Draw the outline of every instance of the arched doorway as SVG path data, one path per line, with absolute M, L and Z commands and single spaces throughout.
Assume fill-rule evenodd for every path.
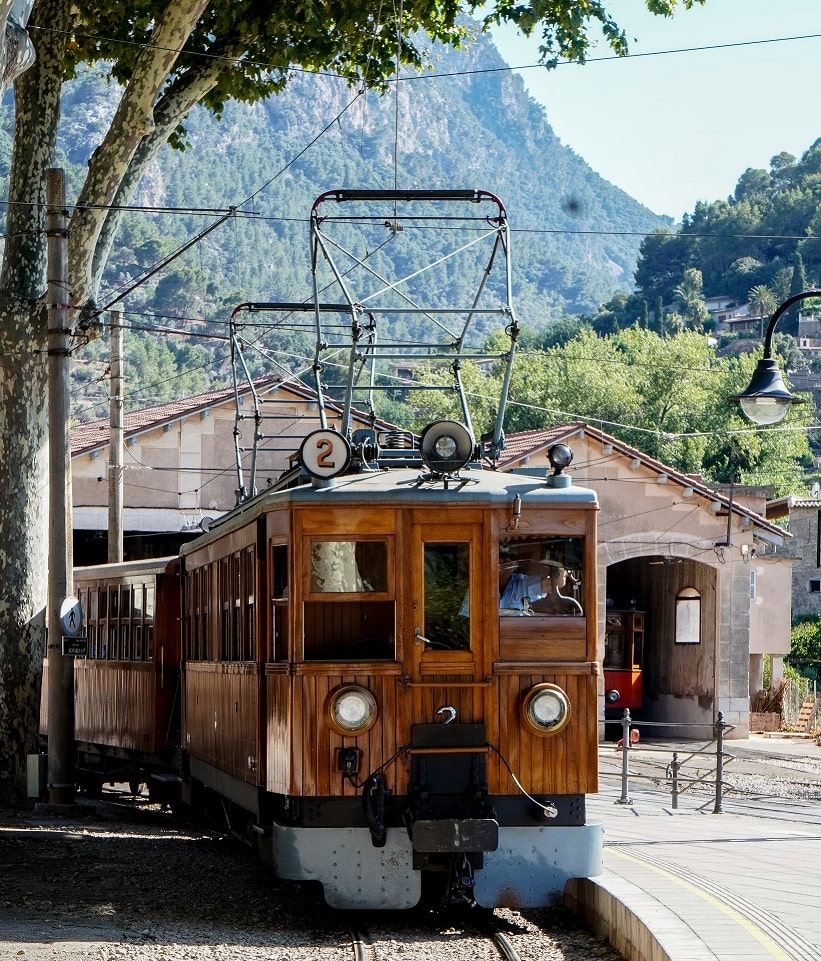
M 611 565 L 606 570 L 606 601 L 604 646 L 605 708 L 607 717 L 621 716 L 626 706 L 636 720 L 711 725 L 714 719 L 717 636 L 717 576 L 715 568 L 692 559 L 657 555 L 631 558 Z M 620 694 L 618 700 L 607 693 L 615 689 Z

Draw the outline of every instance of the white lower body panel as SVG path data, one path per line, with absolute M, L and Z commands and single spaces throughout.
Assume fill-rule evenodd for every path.
M 421 896 L 421 872 L 413 868 L 413 852 L 407 830 L 389 827 L 385 847 L 374 847 L 367 828 L 293 828 L 274 825 L 271 837 L 262 841 L 263 855 L 282 879 L 321 882 L 328 905 L 342 909 L 407 909 L 417 905 Z M 602 828 L 600 823 L 575 827 L 499 827 L 499 849 L 483 854 L 483 868 L 475 872 L 475 899 L 483 907 L 533 907 L 546 906 L 560 901 L 568 878 L 594 876 L 602 870 Z

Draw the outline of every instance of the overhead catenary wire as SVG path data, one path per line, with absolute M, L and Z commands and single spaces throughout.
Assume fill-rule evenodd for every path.
M 748 47 L 758 47 L 767 45 L 821 39 L 821 33 L 806 34 L 698 45 L 671 49 L 587 57 L 583 60 L 586 64 L 698 53 Z M 178 53 L 179 49 L 171 49 L 137 41 L 110 37 L 72 30 L 61 30 L 53 27 L 29 25 L 27 29 L 56 34 L 63 34 L 68 38 L 89 40 L 99 43 L 163 50 Z M 514 66 L 509 65 L 439 73 L 431 71 L 408 79 L 427 80 L 479 74 L 507 72 L 530 69 L 546 69 L 546 64 L 540 62 Z M 284 69 L 279 65 L 244 57 L 242 62 L 257 68 L 274 71 L 321 76 L 349 82 L 349 78 L 345 78 L 334 72 L 291 65 Z M 188 50 L 182 49 L 187 57 L 236 64 L 238 58 L 213 54 L 203 51 Z M 552 68 L 557 68 L 577 65 L 575 60 L 559 60 Z M 364 75 L 359 80 L 368 80 Z M 395 82 L 387 78 L 386 83 Z

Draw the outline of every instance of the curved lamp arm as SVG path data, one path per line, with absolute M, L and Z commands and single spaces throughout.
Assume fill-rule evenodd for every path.
M 821 289 L 809 289 L 789 297 L 779 306 L 770 319 L 764 339 L 764 353 L 746 390 L 729 398 L 733 402 L 739 403 L 746 416 L 755 422 L 761 424 L 771 424 L 780 421 L 794 404 L 803 403 L 803 399 L 793 396 L 786 387 L 780 370 L 772 355 L 772 342 L 775 328 L 786 311 L 797 302 L 812 298 L 821 298 Z

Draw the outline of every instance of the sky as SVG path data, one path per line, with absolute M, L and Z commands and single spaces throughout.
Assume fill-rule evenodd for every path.
M 682 0 L 672 19 L 651 15 L 643 0 L 611 0 L 605 5 L 630 39 L 631 58 L 595 60 L 612 56 L 603 41 L 591 52 L 586 65 L 564 64 L 551 71 L 540 68 L 519 71 L 531 95 L 545 107 L 549 123 L 562 142 L 582 157 L 596 172 L 657 213 L 669 215 L 677 222 L 701 200 L 711 202 L 731 196 L 741 174 L 749 167 L 768 169 L 771 157 L 784 151 L 800 157 L 821 134 L 821 0 L 708 0 L 704 6 L 684 11 Z M 492 36 L 505 60 L 515 68 L 537 63 L 538 39 L 525 40 L 510 30 L 496 30 Z M 649 57 L 659 51 L 683 51 Z

